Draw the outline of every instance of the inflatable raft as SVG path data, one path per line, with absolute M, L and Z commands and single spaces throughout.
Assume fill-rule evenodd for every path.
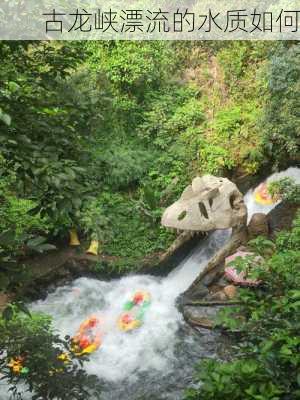
M 257 203 L 263 205 L 271 205 L 275 204 L 278 200 L 278 199 L 273 198 L 268 191 L 267 183 L 266 182 L 263 182 L 255 189 L 254 194 L 254 198 L 256 202 Z
M 133 330 L 138 328 L 142 325 L 145 313 L 147 309 L 150 305 L 151 301 L 150 293 L 146 291 L 137 291 L 132 297 L 129 301 L 125 303 L 123 307 L 123 311 L 118 319 L 117 324 L 120 330 L 124 331 L 128 331 Z
M 96 351 L 100 347 L 101 343 L 102 334 L 100 320 L 95 316 L 90 316 L 81 324 L 77 333 L 72 339 L 72 351 L 76 354 L 74 355 L 80 356 L 86 354 L 90 354 Z

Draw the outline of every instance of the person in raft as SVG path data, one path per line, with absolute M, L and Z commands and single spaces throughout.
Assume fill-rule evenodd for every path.
M 81 349 L 85 349 L 92 344 L 95 340 L 95 327 L 96 327 L 98 323 L 98 319 L 95 317 L 91 317 L 89 320 L 82 324 L 83 325 L 79 328 L 82 333 L 78 335 L 78 344 Z

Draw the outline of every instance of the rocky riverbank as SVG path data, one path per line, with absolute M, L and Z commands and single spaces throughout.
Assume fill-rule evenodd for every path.
M 178 304 L 186 321 L 193 326 L 211 329 L 214 327 L 214 319 L 219 310 L 224 307 L 232 306 L 237 304 L 236 296 L 238 291 L 238 287 L 227 281 L 224 276 L 225 261 L 227 257 L 237 252 L 249 252 L 250 250 L 247 244 L 249 240 L 261 235 L 271 239 L 281 230 L 291 228 L 293 220 L 300 206 L 282 202 L 275 207 L 268 215 L 257 213 L 253 215 L 247 227 L 243 227 L 238 230 L 234 230 L 228 243 L 223 246 L 209 262 L 191 286 L 182 294 L 178 300 Z

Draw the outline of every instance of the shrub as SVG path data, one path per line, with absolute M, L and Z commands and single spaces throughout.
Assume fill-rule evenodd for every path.
M 31 393 L 33 400 L 43 399 L 72 400 L 86 400 L 99 393 L 99 386 L 94 376 L 87 376 L 82 367 L 83 359 L 78 359 L 71 351 L 69 337 L 62 339 L 52 330 L 50 318 L 44 315 L 39 315 L 25 316 L 12 309 L 12 314 L 8 320 L 0 320 L 0 363 L 2 378 L 6 380 L 9 389 L 12 394 L 13 398 L 20 398 L 21 394 L 18 384 L 24 384 L 27 392 Z M 23 369 L 19 372 L 14 372 L 8 364 L 19 356 L 23 358 L 22 365 Z
M 268 189 L 271 195 L 275 197 L 279 197 L 288 202 L 298 204 L 296 203 L 300 203 L 300 184 L 296 184 L 293 179 L 289 178 L 283 178 L 279 180 L 274 182 L 272 182 L 269 186 L 268 184 Z
M 233 347 L 232 360 L 227 362 L 212 360 L 201 363 L 198 368 L 197 379 L 202 383 L 198 389 L 188 389 L 185 399 L 192 400 L 210 400 L 222 399 L 226 396 L 236 400 L 297 400 L 300 395 L 300 341 L 299 330 L 300 300 L 300 254 L 299 247 L 300 233 L 299 229 L 300 215 L 299 213 L 291 233 L 280 233 L 272 247 L 266 239 L 252 241 L 252 246 L 259 246 L 260 252 L 265 254 L 265 260 L 261 265 L 256 267 L 252 276 L 264 282 L 260 287 L 249 289 L 239 289 L 240 306 L 227 309 L 219 315 L 217 322 L 229 331 L 239 331 L 240 341 Z M 262 246 L 266 246 L 263 252 Z M 270 248 L 273 254 L 270 256 Z
M 285 165 L 288 160 L 297 160 L 299 153 L 299 139 L 300 135 L 299 116 L 298 112 L 299 106 L 298 100 L 300 93 L 300 70 L 299 65 L 300 57 L 299 44 L 289 43 L 281 43 L 277 48 L 270 60 L 268 67 L 268 73 L 267 77 L 269 94 L 265 108 L 265 116 L 263 120 L 262 128 L 265 134 L 264 146 L 269 156 L 276 165 Z

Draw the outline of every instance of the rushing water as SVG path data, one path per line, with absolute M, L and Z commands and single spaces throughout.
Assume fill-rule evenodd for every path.
M 87 372 L 98 376 L 103 385 L 102 400 L 114 400 L 120 398 L 124 400 L 145 400 L 182 399 L 183 390 L 191 383 L 195 364 L 201 358 L 215 355 L 216 344 L 219 338 L 217 333 L 204 330 L 197 332 L 185 324 L 181 315 L 174 304 L 177 296 L 188 288 L 208 261 L 230 236 L 230 230 L 214 232 L 198 245 L 167 277 L 161 278 L 145 275 L 134 275 L 107 282 L 89 278 L 76 279 L 72 284 L 59 288 L 43 301 L 38 301 L 31 306 L 32 310 L 46 313 L 52 316 L 55 328 L 63 335 L 74 335 L 82 321 L 92 314 L 97 314 L 103 322 L 104 333 L 102 346 L 91 355 L 89 361 L 84 364 Z M 138 329 L 128 333 L 122 332 L 117 328 L 116 321 L 126 300 L 137 290 L 146 290 L 151 293 L 152 303 L 145 315 L 144 324 Z M 249 191 L 245 197 L 250 217 L 255 212 L 268 212 L 275 206 L 260 206 L 253 201 L 253 191 Z M 268 181 L 286 176 L 290 176 L 300 181 L 300 169 L 291 168 L 285 172 L 271 176 Z
M 260 205 L 256 202 L 255 202 L 253 194 L 255 189 L 251 189 L 245 196 L 245 202 L 247 206 L 248 210 L 248 222 L 252 215 L 259 212 L 267 214 L 280 202 L 270 205 Z M 284 178 L 292 178 L 296 184 L 300 184 L 300 168 L 291 167 L 286 170 L 273 174 L 267 178 L 266 183 L 268 184 L 277 180 Z
M 90 356 L 90 361 L 85 364 L 87 372 L 97 375 L 104 384 L 103 399 L 139 399 L 142 395 L 149 399 L 181 399 L 181 389 L 185 387 L 193 372 L 192 367 L 198 359 L 211 353 L 213 348 L 206 342 L 213 341 L 215 334 L 203 335 L 203 341 L 185 324 L 181 315 L 175 305 L 175 298 L 191 284 L 208 260 L 229 236 L 229 231 L 219 231 L 214 233 L 200 244 L 182 263 L 165 278 L 159 278 L 148 275 L 137 275 L 107 282 L 88 278 L 79 278 L 70 285 L 59 288 L 53 293 L 49 294 L 45 301 L 40 301 L 33 305 L 33 310 L 44 312 L 53 316 L 55 326 L 63 334 L 73 335 L 82 321 L 93 313 L 98 315 L 103 321 L 104 336 L 101 348 Z M 135 291 L 140 289 L 150 291 L 152 299 L 151 306 L 146 312 L 143 327 L 129 333 L 121 332 L 115 324 L 124 303 Z

